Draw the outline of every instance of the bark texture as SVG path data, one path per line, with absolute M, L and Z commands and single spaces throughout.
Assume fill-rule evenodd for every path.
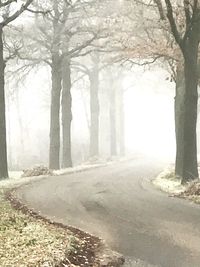
M 62 144 L 63 146 L 62 157 L 63 155 L 62 162 L 62 166 L 63 168 L 72 167 L 71 145 L 71 131 L 72 113 L 71 109 L 72 107 L 71 86 L 71 75 L 70 62 L 68 59 L 64 59 L 66 60 L 63 60 L 62 73 L 62 102 L 61 100 L 62 108 L 62 136 L 63 140 Z
M 3 54 L 3 32 L 1 27 L 0 29 L 0 179 L 9 177 L 8 176 L 8 172 L 7 155 L 7 149 L 6 130 L 6 118 L 5 99 L 5 64 Z
M 176 81 L 176 87 L 175 104 L 174 108 L 175 112 L 175 123 L 176 143 L 176 154 L 175 173 L 176 175 L 182 177 L 183 163 L 183 156 L 184 152 L 183 149 L 184 145 L 183 147 L 184 138 L 183 140 L 184 132 L 184 125 L 183 121 L 184 117 L 184 106 L 185 86 L 184 67 L 181 63 L 177 66 Z
M 197 62 L 198 58 L 198 42 L 194 40 L 188 40 L 184 50 L 184 61 L 183 68 L 179 66 L 177 73 L 177 75 L 175 105 L 176 143 L 176 164 L 175 171 L 176 175 L 182 177 L 182 183 L 185 183 L 191 180 L 198 178 L 197 150 L 197 138 L 196 133 L 197 119 L 198 97 L 197 86 L 198 88 L 198 66 Z
M 49 168 L 52 169 L 59 169 L 60 167 L 60 105 L 61 85 L 62 77 L 61 72 L 62 66 L 61 61 L 58 54 L 56 53 L 55 52 L 52 56 L 52 83 L 51 100 L 51 104 L 50 125 L 50 141 L 49 162 Z
M 190 180 L 198 178 L 198 174 L 197 151 L 197 140 L 196 131 L 197 121 L 198 99 L 198 90 L 197 92 L 198 84 L 198 68 L 197 64 L 198 58 L 198 42 L 195 40 L 189 40 L 185 50 L 184 60 L 185 60 L 184 66 L 185 82 L 184 112 L 183 115 L 184 116 L 183 123 L 183 128 L 184 132 L 183 137 L 183 161 L 181 173 L 182 181 L 184 183 Z

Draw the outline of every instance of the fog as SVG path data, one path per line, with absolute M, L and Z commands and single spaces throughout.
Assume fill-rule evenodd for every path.
M 17 13 L 16 19 L 4 31 L 5 38 L 3 55 L 6 63 L 5 75 L 7 154 L 9 170 L 20 170 L 38 165 L 44 165 L 51 169 L 57 169 L 79 165 L 85 162 L 109 161 L 117 158 L 144 155 L 165 159 L 170 162 L 174 162 L 176 145 L 175 138 L 175 126 L 174 109 L 176 60 L 170 55 L 171 51 L 161 49 L 157 45 L 160 28 L 155 26 L 158 19 L 157 14 L 152 7 L 147 12 L 143 7 L 142 3 L 138 4 L 130 1 L 91 1 L 91 3 L 74 1 L 70 4 L 61 1 L 60 4 L 52 1 L 32 3 L 31 8 L 19 15 L 17 11 L 23 9 L 23 1 L 8 3 L 8 7 L 2 8 L 1 20 L 4 24 L 4 17 L 8 15 L 12 18 Z M 170 53 L 169 57 L 159 55 L 166 52 Z M 153 21 L 144 20 L 154 15 Z M 163 35 L 163 40 L 169 37 Z
M 5 29 L 2 33 L 3 95 L 5 90 L 6 102 L 2 106 L 2 126 L 2 139 L 4 150 L 4 161 L 9 163 L 9 170 L 20 170 L 38 165 L 44 165 L 51 169 L 66 168 L 79 165 L 85 162 L 104 162 L 116 159 L 144 155 L 161 159 L 174 163 L 177 145 L 182 150 L 184 144 L 196 154 L 196 128 L 197 106 L 193 107 L 194 114 L 188 114 L 188 123 L 184 118 L 185 101 L 184 84 L 183 58 L 179 51 L 169 27 L 160 22 L 164 15 L 153 6 L 145 9 L 145 2 L 107 0 L 103 1 L 74 1 L 70 2 L 49 0 L 36 2 L 10 1 L 3 3 L 0 14 L 0 21 Z M 197 85 L 194 94 L 197 102 Z M 188 136 L 183 132 L 192 129 Z M 190 145 L 190 141 L 194 139 L 194 145 Z M 6 122 L 4 115 L 6 107 Z M 188 84 L 193 84 L 191 79 Z M 186 127 L 187 122 L 191 127 Z
M 0 0 L 0 267 L 12 266 L 16 267 L 29 266 L 47 267 L 66 266 L 100 267 L 105 266 L 132 266 L 189 267 L 200 266 L 200 229 L 199 218 L 200 188 L 199 176 L 200 166 L 200 134 L 199 105 L 200 70 L 200 1 L 193 0 L 40 0 Z
M 125 135 L 126 156 L 134 156 L 144 154 L 173 161 L 175 156 L 174 104 L 175 84 L 169 81 L 167 72 L 163 70 L 158 66 L 146 69 L 138 66 L 139 67 L 132 67 L 130 71 L 125 68 L 123 76 L 120 82 L 123 88 L 124 95 Z M 49 69 L 43 67 L 28 75 L 23 81 L 19 81 L 17 91 L 15 91 L 16 81 L 11 81 L 7 90 L 7 100 L 9 104 L 7 110 L 7 117 L 8 125 L 7 129 L 8 139 L 8 156 L 10 169 L 15 170 L 30 168 L 37 164 L 42 164 L 48 166 L 49 151 L 48 153 L 49 143 L 50 105 L 50 94 L 51 82 Z M 73 85 L 72 92 L 72 112 L 73 116 L 72 127 L 72 152 L 74 164 L 76 165 L 89 160 L 89 129 L 90 121 L 88 82 L 86 78 Z M 109 102 L 107 88 L 109 85 L 102 81 L 100 85 L 100 158 L 105 160 L 110 158 L 109 121 L 107 120 L 109 112 Z

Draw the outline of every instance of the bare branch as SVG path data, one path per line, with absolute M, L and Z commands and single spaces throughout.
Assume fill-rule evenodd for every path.
M 2 0 L 0 2 L 0 8 L 3 7 L 7 6 L 14 2 L 17 2 L 17 0 L 7 0 L 6 2 L 2 2 Z
M 27 8 L 25 9 L 31 13 L 35 14 L 39 14 L 46 15 L 52 11 L 50 10 L 43 11 L 41 10 L 33 10 L 29 8 Z
M 179 45 L 182 50 L 183 48 L 183 41 L 179 32 L 177 28 L 177 26 L 174 18 L 172 5 L 170 0 L 165 0 L 165 1 L 167 8 L 167 17 L 169 21 L 171 28 L 173 34 L 176 41 Z
M 162 2 L 160 0 L 154 0 L 154 1 L 157 6 L 159 12 L 160 18 L 161 20 L 165 20 L 166 16 L 165 18 L 165 14 L 163 9 Z
M 13 21 L 23 13 L 29 6 L 33 1 L 34 0 L 27 0 L 26 3 L 21 6 L 21 8 L 12 15 L 4 20 L 1 24 L 0 22 L 0 27 L 3 27 L 7 25 L 11 22 Z

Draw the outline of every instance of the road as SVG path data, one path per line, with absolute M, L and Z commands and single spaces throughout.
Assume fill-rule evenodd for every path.
M 154 163 L 158 161 L 145 158 L 122 162 L 115 163 L 108 166 L 73 174 L 54 177 L 49 177 L 40 181 L 27 185 L 17 191 L 18 196 L 24 203 L 52 219 L 59 222 L 74 226 L 101 237 L 105 239 L 111 248 L 125 255 L 127 262 L 125 266 L 150 266 L 173 267 L 200 267 L 200 206 L 191 203 L 181 199 L 171 198 L 152 186 L 150 180 L 160 172 L 163 167 L 163 163 Z

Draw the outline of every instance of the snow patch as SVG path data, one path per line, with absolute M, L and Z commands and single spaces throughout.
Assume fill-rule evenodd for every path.
M 56 176 L 74 173 L 84 171 L 91 169 L 94 169 L 100 167 L 107 166 L 113 164 L 117 162 L 123 162 L 128 161 L 133 159 L 133 155 L 129 157 L 115 158 L 115 159 L 108 161 L 103 160 L 89 161 L 77 166 L 69 168 L 67 168 L 59 170 L 54 170 L 53 173 L 53 177 L 54 175 Z M 22 177 L 23 171 L 12 171 L 10 172 L 9 173 L 9 179 L 0 180 L 0 188 L 8 188 L 8 189 L 20 186 L 24 184 L 27 184 L 31 182 L 38 181 L 43 178 L 47 178 L 51 175 L 43 175 L 28 177 Z
M 12 188 L 17 187 L 24 184 L 28 184 L 30 182 L 38 181 L 38 180 L 49 177 L 51 175 L 43 175 L 28 177 L 22 177 L 23 171 L 13 171 L 9 172 L 9 179 L 0 180 L 0 188 Z M 96 168 L 108 165 L 109 163 L 97 163 L 95 164 L 83 164 L 75 167 L 69 168 L 53 171 L 53 175 L 58 176 L 56 175 L 61 175 L 79 172 L 87 170 L 94 168 Z
M 185 191 L 187 187 L 186 185 L 182 185 L 181 183 L 181 179 L 176 176 L 175 175 L 173 166 L 169 166 L 153 180 L 153 184 L 158 188 L 165 192 L 172 194 L 179 194 Z
M 107 163 L 103 163 L 101 164 L 97 164 L 81 165 L 75 167 L 67 168 L 66 168 L 59 170 L 55 170 L 52 172 L 56 175 L 62 175 L 67 174 L 74 173 L 90 169 L 99 167 L 107 165 Z

